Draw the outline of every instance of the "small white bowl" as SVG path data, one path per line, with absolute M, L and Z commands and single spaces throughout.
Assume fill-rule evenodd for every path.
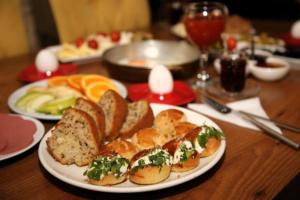
M 251 66 L 250 64 L 250 71 L 253 76 L 261 80 L 268 81 L 275 81 L 280 79 L 284 77 L 289 72 L 290 68 L 290 66 L 288 62 L 279 58 L 273 57 L 268 57 L 266 61 L 266 63 L 276 64 L 277 65 L 282 65 L 279 67 L 263 67 L 257 66 L 254 62 Z

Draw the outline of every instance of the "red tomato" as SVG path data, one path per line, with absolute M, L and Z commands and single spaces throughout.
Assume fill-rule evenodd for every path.
M 110 35 L 111 41 L 117 43 L 115 42 L 119 42 L 120 38 L 121 37 L 120 32 L 113 31 L 115 32 L 111 32 Z
M 92 39 L 93 40 L 89 40 L 88 42 L 88 46 L 93 49 L 98 49 L 99 47 L 98 42 L 97 41 Z
M 237 40 L 233 37 L 229 37 L 227 40 L 227 46 L 228 50 L 232 50 L 236 48 L 237 44 Z
M 83 42 L 84 44 L 84 39 L 82 38 L 78 38 L 75 42 L 76 47 L 79 48 L 81 45 L 82 47 Z

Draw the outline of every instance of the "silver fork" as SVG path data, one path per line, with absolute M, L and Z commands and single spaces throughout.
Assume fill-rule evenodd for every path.
M 296 149 L 299 149 L 300 145 L 300 144 L 297 143 L 286 137 L 282 135 L 278 132 L 260 122 L 261 121 L 256 120 L 256 118 L 262 119 L 268 121 L 274 122 L 276 124 L 280 127 L 294 131 L 299 132 L 300 132 L 300 129 L 295 127 L 290 127 L 292 126 L 283 123 L 274 121 L 263 117 L 252 114 L 247 112 L 236 110 L 234 110 L 223 104 L 207 96 L 202 95 L 202 101 L 207 104 L 214 108 L 216 110 L 222 113 L 226 114 L 231 112 L 235 112 L 237 113 L 247 120 L 251 122 L 261 129 L 263 130 L 270 135 L 283 142 Z

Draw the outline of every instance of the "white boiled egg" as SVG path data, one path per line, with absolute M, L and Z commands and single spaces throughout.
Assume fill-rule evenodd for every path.
M 152 92 L 158 94 L 164 94 L 169 93 L 173 91 L 173 78 L 171 73 L 167 68 L 166 66 L 162 65 L 155 65 L 150 72 L 148 80 L 149 87 L 151 91 Z
M 296 38 L 300 38 L 300 20 L 299 20 L 295 22 L 294 22 L 291 29 L 291 33 L 292 37 Z
M 58 61 L 56 57 L 53 53 L 48 50 L 45 49 L 40 51 L 39 52 L 36 57 L 35 62 L 35 64 L 38 70 L 42 72 L 51 72 L 56 71 L 59 65 Z

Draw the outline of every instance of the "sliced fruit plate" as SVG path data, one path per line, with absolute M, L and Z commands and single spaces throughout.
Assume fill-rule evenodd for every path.
M 45 120 L 59 120 L 64 110 L 74 105 L 76 98 L 80 96 L 88 98 L 92 101 L 97 102 L 105 91 L 109 89 L 112 89 L 120 93 L 121 96 L 125 98 L 127 95 L 127 89 L 123 84 L 115 80 L 99 75 L 92 74 L 90 75 L 76 74 L 78 75 L 64 76 L 57 76 L 50 79 L 35 82 L 24 86 L 18 89 L 11 94 L 8 100 L 8 104 L 11 110 L 17 113 Z

